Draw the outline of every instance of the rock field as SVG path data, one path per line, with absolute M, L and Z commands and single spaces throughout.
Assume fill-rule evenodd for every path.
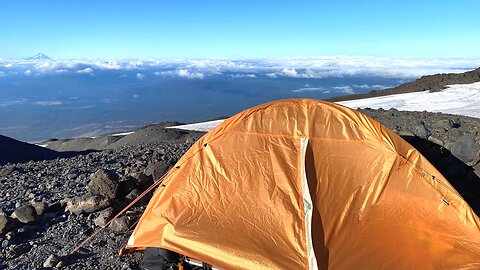
M 5 157 L 0 163 L 0 269 L 39 269 L 56 267 L 66 269 L 140 269 L 142 254 L 138 253 L 121 257 L 117 256 L 119 249 L 123 247 L 130 233 L 148 201 L 148 196 L 116 220 L 90 243 L 72 256 L 66 256 L 75 246 L 103 225 L 151 184 L 153 180 L 164 174 L 203 133 L 167 130 L 161 126 L 153 125 L 124 136 L 103 136 L 96 138 L 50 141 L 45 143 L 53 151 L 68 151 L 69 155 L 52 156 L 49 150 L 47 159 L 27 162 L 8 162 Z M 398 133 L 423 153 L 457 189 L 477 213 L 480 213 L 480 119 L 437 113 L 363 109 L 361 111 Z

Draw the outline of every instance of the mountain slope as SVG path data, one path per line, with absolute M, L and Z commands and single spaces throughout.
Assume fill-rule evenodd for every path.
M 25 60 L 51 60 L 51 58 L 41 53 L 39 53 L 34 56 L 28 58 Z
M 415 81 L 402 84 L 396 87 L 383 90 L 375 91 L 375 90 L 365 94 L 357 94 L 332 98 L 326 100 L 333 102 L 352 100 L 391 95 L 424 91 L 436 92 L 445 89 L 448 85 L 457 84 L 468 84 L 478 82 L 480 81 L 480 68 L 463 73 L 455 73 L 439 74 L 423 76 Z
M 49 159 L 53 159 L 59 156 L 58 152 L 42 147 L 35 145 L 23 142 L 1 135 L 0 136 L 0 165 L 8 163 L 16 163 L 27 162 L 31 160 L 35 161 Z

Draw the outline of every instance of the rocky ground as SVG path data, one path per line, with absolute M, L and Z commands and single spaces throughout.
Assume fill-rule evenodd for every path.
M 378 121 L 394 131 L 420 151 L 449 181 L 464 198 L 480 217 L 480 119 L 462 116 L 439 113 L 399 111 L 394 109 L 386 110 L 361 109 L 360 111 Z
M 139 265 L 142 256 L 140 253 L 118 257 L 119 249 L 125 245 L 130 231 L 141 214 L 149 198 L 147 197 L 115 221 L 91 243 L 74 255 L 65 257 L 73 248 L 100 226 L 104 224 L 152 183 L 154 179 L 164 174 L 203 133 L 168 130 L 157 127 L 149 127 L 149 132 L 140 129 L 137 135 L 125 136 L 117 136 L 110 141 L 121 142 L 103 150 L 77 152 L 76 156 L 23 163 L 0 165 L 0 269 L 39 269 L 60 266 L 65 269 L 140 269 Z M 80 151 L 87 145 L 81 143 L 84 139 L 67 142 L 66 146 L 59 143 L 55 147 L 77 146 Z M 97 141 L 106 141 L 101 136 Z M 105 144 L 96 148 L 106 148 Z
M 125 244 L 132 228 L 148 201 L 148 197 L 119 218 L 88 245 L 72 256 L 65 256 L 80 242 L 108 220 L 139 194 L 178 160 L 182 155 L 202 134 L 198 133 L 163 129 L 161 125 L 146 127 L 126 136 L 103 136 L 93 139 L 55 140 L 44 143 L 53 150 L 67 151 L 70 155 L 23 163 L 0 163 L 0 269 L 36 269 L 58 267 L 65 269 L 140 269 L 142 253 L 117 257 L 118 252 Z M 364 109 L 363 112 L 395 131 L 419 149 L 454 185 L 476 211 L 480 214 L 480 131 L 480 119 L 426 112 L 402 112 L 395 110 L 374 110 Z

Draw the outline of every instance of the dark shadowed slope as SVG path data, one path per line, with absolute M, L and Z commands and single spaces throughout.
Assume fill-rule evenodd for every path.
M 127 146 L 134 145 L 154 143 L 164 141 L 169 141 L 181 139 L 197 139 L 203 135 L 203 133 L 192 131 L 186 131 L 171 129 L 164 129 L 165 126 L 177 125 L 180 123 L 169 123 L 163 122 L 159 124 L 154 124 L 142 127 L 134 131 L 124 133 L 124 135 L 118 134 L 107 134 L 92 138 L 79 138 L 56 140 L 52 140 L 43 142 L 47 148 L 60 152 L 71 151 L 100 150 L 111 149 L 115 149 Z
M 42 147 L 35 145 L 23 142 L 1 135 L 0 136 L 0 165 L 8 163 L 18 163 L 27 162 L 31 160 L 37 161 L 39 160 L 52 159 L 58 157 L 58 152 Z
M 463 73 L 457 73 L 439 74 L 423 76 L 415 81 L 402 84 L 396 87 L 383 90 L 375 91 L 375 90 L 365 94 L 357 94 L 332 98 L 326 100 L 333 102 L 352 100 L 396 94 L 425 91 L 428 90 L 432 92 L 444 90 L 447 85 L 456 84 L 468 84 L 478 82 L 480 81 L 480 68 L 477 69 Z

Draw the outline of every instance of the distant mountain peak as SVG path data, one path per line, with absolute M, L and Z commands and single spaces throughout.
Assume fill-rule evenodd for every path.
M 51 60 L 51 58 L 42 53 L 39 53 L 34 56 L 27 58 L 27 60 Z

